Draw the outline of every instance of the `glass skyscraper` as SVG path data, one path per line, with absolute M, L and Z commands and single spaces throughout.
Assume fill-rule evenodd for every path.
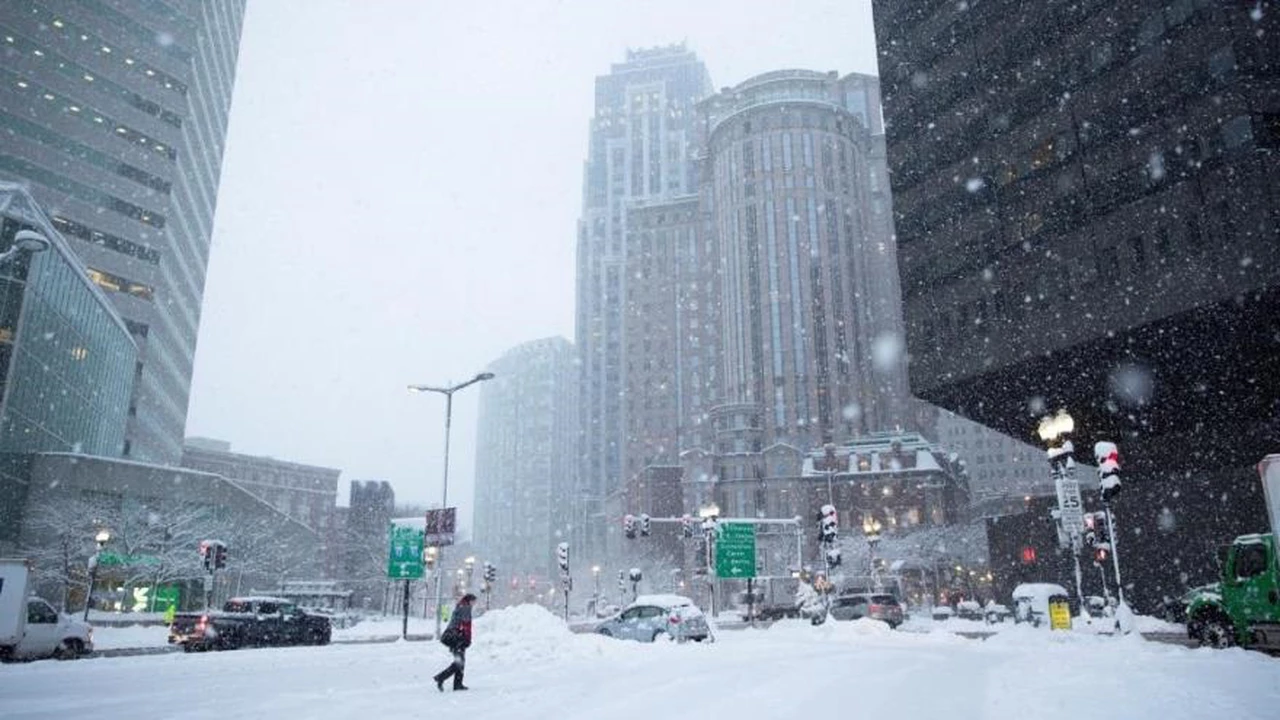
M 130 4 L 91 0 L 15 0 L 0 7 L 0 178 L 25 184 L 84 264 L 87 274 L 112 301 L 139 349 L 121 453 L 146 462 L 179 463 L 212 227 L 245 1 L 201 2 L 197 0 L 139 0 Z

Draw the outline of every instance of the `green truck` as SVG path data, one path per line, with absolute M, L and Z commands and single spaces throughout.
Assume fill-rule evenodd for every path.
M 1263 485 L 1271 533 L 1238 536 L 1226 550 L 1219 581 L 1193 593 L 1187 606 L 1187 629 L 1189 637 L 1203 645 L 1217 647 L 1237 645 L 1261 650 L 1280 651 L 1280 555 L 1276 540 L 1280 530 L 1280 454 L 1272 454 L 1263 459 L 1258 468 Z

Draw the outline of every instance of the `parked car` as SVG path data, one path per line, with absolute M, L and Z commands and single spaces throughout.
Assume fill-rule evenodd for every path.
M 72 616 L 58 613 L 46 600 L 28 595 L 30 587 L 31 563 L 25 559 L 0 559 L 0 660 L 26 660 L 53 657 L 69 659 L 89 654 L 93 651 L 93 631 L 91 626 Z
M 904 618 L 903 608 L 893 595 L 881 593 L 855 593 L 838 596 L 831 602 L 830 617 L 835 620 L 853 620 L 865 617 L 886 622 L 891 628 L 895 628 L 903 622 Z
M 715 639 L 704 614 L 689 598 L 677 595 L 649 595 L 639 597 L 617 615 L 602 622 L 596 628 L 597 633 L 605 636 L 649 642 L 665 638 L 677 641 L 693 640 L 698 642 Z
M 950 607 L 945 605 L 934 606 L 931 612 L 931 619 L 935 621 L 945 621 L 951 619 L 955 614 L 954 610 Z
M 1011 611 L 1008 606 L 996 603 L 993 600 L 988 602 L 984 609 L 984 613 L 986 621 L 991 624 L 1004 622 L 1011 615 Z
M 969 600 L 964 600 L 957 603 L 956 608 L 956 615 L 959 619 L 972 620 L 984 620 L 984 613 L 981 605 L 977 601 Z
M 285 599 L 273 597 L 238 597 L 226 601 L 221 612 L 177 613 L 170 627 L 168 643 L 181 645 L 185 651 L 216 649 L 232 649 L 249 646 L 314 645 L 329 644 L 333 626 L 328 616 L 302 609 Z

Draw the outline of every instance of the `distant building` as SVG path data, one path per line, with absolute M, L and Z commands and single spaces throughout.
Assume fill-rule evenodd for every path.
M 390 523 L 395 514 L 395 493 L 390 484 L 384 481 L 351 481 L 348 508 L 339 508 L 335 516 L 334 529 L 327 544 L 330 549 L 330 562 L 337 564 L 339 571 L 335 576 L 354 592 L 354 602 L 361 607 L 383 608 L 388 556 Z
M 571 540 L 574 512 L 585 512 L 582 498 L 575 493 L 576 449 L 577 372 L 575 347 L 565 339 L 556 337 L 531 341 L 511 349 L 487 367 L 496 377 L 481 386 L 477 433 L 473 538 L 482 559 L 493 563 L 505 578 L 531 574 L 542 578 L 558 576 L 554 546 Z
M 627 446 L 626 403 L 628 348 L 625 343 L 628 284 L 629 205 L 638 201 L 662 202 L 695 194 L 698 190 L 697 166 L 692 151 L 696 138 L 696 103 L 711 91 L 711 80 L 702 61 L 682 44 L 628 51 L 624 62 L 612 65 L 610 73 L 596 78 L 594 115 L 591 120 L 588 155 L 584 170 L 583 207 L 577 238 L 576 344 L 579 355 L 580 421 L 578 488 L 574 494 L 582 503 L 573 520 L 575 546 L 597 550 L 603 547 L 604 522 L 602 508 L 605 495 L 617 489 L 625 479 Z
M 323 532 L 332 520 L 333 509 L 336 505 L 339 470 L 231 452 L 229 442 L 225 450 L 207 449 L 219 445 L 218 441 L 197 441 L 197 444 L 186 444 L 181 463 L 185 467 L 218 474 L 233 480 L 289 517 L 319 532 Z

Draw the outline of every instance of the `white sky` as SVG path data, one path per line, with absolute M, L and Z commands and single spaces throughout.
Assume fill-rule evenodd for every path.
M 390 480 L 400 502 L 440 503 L 445 402 L 441 396 L 408 394 L 407 383 L 439 385 L 465 380 L 517 343 L 552 335 L 574 339 L 574 244 L 595 77 L 624 59 L 626 49 L 685 41 L 707 65 L 715 87 L 734 85 L 758 73 L 784 68 L 876 72 L 869 0 L 490 0 L 484 3 L 431 0 L 251 0 L 245 22 L 201 326 L 187 433 L 231 441 L 235 451 L 342 469 L 341 503 L 351 479 Z M 470 524 L 477 388 L 468 388 L 455 397 L 450 465 L 450 504 L 460 504 L 463 525 Z

